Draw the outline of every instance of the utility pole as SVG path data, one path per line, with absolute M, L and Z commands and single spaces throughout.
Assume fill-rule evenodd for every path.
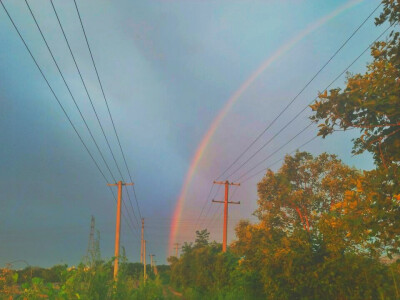
M 228 216 L 228 204 L 240 204 L 240 200 L 239 202 L 230 202 L 228 201 L 229 193 L 229 186 L 231 185 L 236 186 L 240 186 L 240 183 L 230 183 L 227 179 L 225 182 L 221 181 L 214 181 L 214 184 L 218 184 L 225 185 L 225 197 L 224 201 L 220 201 L 212 200 L 212 202 L 217 203 L 224 203 L 224 218 L 223 237 L 223 252 L 226 252 L 227 246 L 227 236 Z
M 175 255 L 178 259 L 178 253 L 179 245 L 181 244 L 178 243 L 173 244 L 175 245 Z
M 144 232 L 144 218 L 142 218 L 141 223 L 142 224 L 141 231 L 141 255 L 140 262 L 143 263 L 143 248 Z
M 158 261 L 154 260 L 153 261 L 154 274 L 157 275 L 158 273 L 157 266 L 157 262 Z
M 144 249 L 143 255 L 144 253 L 143 257 L 144 271 L 144 283 L 145 283 L 147 278 L 146 269 L 146 240 L 143 240 L 143 251 Z
M 122 183 L 122 181 L 118 181 L 117 183 L 113 184 L 108 184 L 108 186 L 117 186 L 118 188 L 117 210 L 116 215 L 116 222 L 115 243 L 115 250 L 114 254 L 115 258 L 114 263 L 114 280 L 116 280 L 118 275 L 119 252 L 120 244 L 121 221 L 121 211 L 122 191 L 122 186 L 127 185 L 133 185 L 133 183 Z
M 93 215 L 92 214 L 91 219 L 90 233 L 89 237 L 88 246 L 85 261 L 86 259 L 86 264 L 91 267 L 93 267 L 92 263 L 93 264 L 95 260 L 95 240 L 94 236 L 95 230 L 95 219 Z
M 153 257 L 156 255 L 152 254 L 149 254 L 150 260 L 150 265 L 152 269 L 153 267 Z

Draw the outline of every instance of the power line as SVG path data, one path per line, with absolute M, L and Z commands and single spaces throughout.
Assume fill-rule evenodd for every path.
M 115 156 L 105 132 L 99 117 L 94 105 L 91 97 L 84 80 L 81 72 L 74 55 L 68 39 L 65 32 L 58 14 L 53 2 L 53 0 L 50 0 L 51 4 L 56 17 L 64 38 L 68 47 L 70 53 L 75 65 L 89 101 L 94 112 L 102 133 L 105 139 L 107 145 L 109 149 L 116 166 L 119 173 L 123 181 L 125 182 L 120 168 Z M 129 201 L 133 214 L 136 220 L 137 225 L 138 225 L 138 221 L 133 208 L 131 201 L 130 201 Z M 130 200 L 130 197 L 128 193 L 128 196 L 129 200 Z M 114 181 L 116 181 L 115 178 Z
M 381 5 L 381 2 L 367 17 L 345 41 L 335 52 L 321 68 L 317 72 L 296 95 L 272 121 L 250 144 L 244 151 L 240 153 L 238 157 L 217 177 L 217 181 L 220 178 L 237 163 L 250 148 L 267 132 L 270 128 L 283 114 L 294 102 L 303 92 L 314 80 L 325 68 L 333 59 L 343 48 L 352 38 L 367 21 L 375 12 Z M 241 166 L 242 166 L 255 156 L 264 146 L 263 146 L 246 160 Z M 236 171 L 231 174 L 236 172 Z
M 119 136 L 117 132 L 115 124 L 110 110 L 107 98 L 105 94 L 104 90 L 94 58 L 92 52 L 88 39 L 83 23 L 79 9 L 77 5 L 76 0 L 74 0 L 74 2 L 79 19 L 86 43 L 87 44 L 90 55 L 96 74 L 101 90 L 107 109 L 114 130 L 124 162 L 126 168 L 131 182 L 134 182 L 128 167 L 124 152 L 121 144 Z M 135 199 L 137 205 L 140 218 L 142 218 L 142 215 L 140 211 L 140 207 L 137 198 L 136 191 L 134 186 L 132 186 L 133 191 Z
M 196 227 L 201 217 L 205 207 L 208 202 L 210 196 L 214 187 L 214 184 L 212 184 L 209 192 L 205 200 L 200 213 L 195 224 L 196 224 Z M 217 187 L 220 188 L 220 186 Z
M 251 168 L 243 174 L 236 179 L 235 181 L 239 181 L 249 173 L 259 166 L 261 164 L 267 160 L 282 149 L 300 135 L 308 129 L 309 129 L 313 122 L 310 122 L 310 123 L 296 134 L 293 137 L 280 147 L 270 154 L 265 158 L 257 163 Z
M 258 171 L 252 175 L 248 177 L 241 181 L 242 184 L 254 177 L 262 172 L 264 172 L 284 159 L 284 157 L 280 159 L 269 165 L 269 166 Z M 314 140 L 318 137 L 317 135 L 308 140 L 304 143 L 289 153 L 287 154 L 289 155 L 293 154 L 296 151 L 302 148 L 313 141 Z M 350 130 L 352 129 L 347 129 Z
M 83 121 L 97 149 L 112 177 L 115 183 L 117 181 L 116 180 L 108 164 L 105 159 L 103 154 L 99 147 L 87 122 L 77 102 L 76 101 L 75 97 L 74 97 L 70 88 L 62 72 L 47 41 L 35 16 L 27 0 L 25 0 L 25 2 L 35 23 L 46 46 L 50 54 L 65 85 Z M 128 215 L 133 225 L 133 221 L 129 213 L 128 214 Z M 125 208 L 128 211 L 128 210 L 124 201 L 123 200 Z
M 51 4 L 59 25 L 63 35 L 65 41 L 68 47 L 70 53 L 73 60 L 86 93 L 92 108 L 94 112 L 102 133 L 106 141 L 108 147 L 122 179 L 122 174 L 118 164 L 115 157 L 114 153 L 111 147 L 108 139 L 106 135 L 96 109 L 94 105 L 91 97 L 86 85 L 79 67 L 76 60 L 75 55 L 74 55 L 68 39 L 65 32 L 63 27 L 56 9 L 54 5 L 53 0 L 50 0 Z
M 38 63 L 30 49 L 21 34 L 19 30 L 2 1 L 3 0 L 0 0 L 0 2 L 3 8 L 10 20 L 15 29 L 34 62 L 52 93 L 63 112 L 70 124 L 73 128 L 78 137 L 81 142 L 99 171 L 104 179 L 107 181 L 107 179 L 97 162 L 94 158 L 92 154 L 76 128 L 72 121 L 58 97 L 55 93 L 48 80 Z
M 284 126 L 273 136 L 256 151 L 252 156 L 239 166 L 236 170 L 231 173 L 228 177 L 232 176 L 234 174 L 240 169 L 252 158 L 257 154 L 264 148 L 276 137 L 282 132 L 295 120 L 315 101 L 318 99 L 318 95 L 301 110 Z M 392 24 L 386 29 L 370 44 L 368 46 L 359 56 L 355 59 L 326 87 L 323 91 L 327 91 L 333 83 L 335 83 L 341 76 L 347 72 L 349 68 L 371 48 L 375 42 L 381 38 L 394 24 Z
M 69 123 L 78 137 L 83 146 L 103 178 L 105 182 L 109 182 L 108 181 L 104 173 L 95 159 L 93 155 L 84 141 L 82 137 L 79 133 L 76 127 L 69 116 L 61 102 L 49 82 L 42 69 L 39 65 L 37 61 L 18 28 L 8 11 L 3 2 L 0 0 L 0 2 L 4 10 L 13 26 L 24 45 L 30 56 L 34 62 L 39 71 L 57 102 L 63 112 Z M 116 201 L 115 195 L 111 188 L 109 188 L 110 191 L 115 201 Z M 125 220 L 126 218 L 125 214 L 124 216 Z M 130 227 L 131 231 L 133 229 Z
M 391 27 L 395 25 L 394 23 L 388 27 L 370 44 L 363 50 L 361 54 L 356 57 L 328 86 L 323 90 L 325 91 L 335 82 L 359 59 L 371 48 L 373 44 L 377 42 Z M 315 101 L 319 98 L 315 97 L 314 99 L 289 121 L 286 125 L 291 123 Z M 290 140 L 277 150 L 279 150 L 289 143 L 292 140 L 308 128 L 312 124 L 310 124 L 304 128 Z M 269 167 L 260 171 L 241 181 L 243 183 L 257 175 L 261 172 L 267 170 L 271 165 Z M 261 163 L 265 161 L 278 151 L 275 151 L 268 156 L 258 164 L 253 167 L 250 171 L 252 170 Z M 315 136 L 309 140 L 297 148 L 303 147 L 307 144 L 314 140 L 318 136 Z M 238 180 L 239 180 L 250 172 L 246 172 L 246 173 L 239 177 Z M 279 133 L 288 126 L 284 126 L 278 133 Z M 275 164 L 283 159 L 283 158 L 273 163 Z M 291 155 L 295 150 L 290 153 Z M 267 143 L 271 141 L 270 139 Z
M 262 172 L 264 172 L 281 161 L 284 160 L 284 157 L 280 159 L 269 165 L 268 167 L 256 172 L 256 173 L 244 179 L 241 183 L 243 183 L 254 177 Z M 313 137 L 294 150 L 287 155 L 290 155 L 294 153 L 294 152 L 302 148 L 313 141 L 314 140 L 319 136 L 315 136 Z
M 210 211 L 213 206 L 212 207 L 212 202 L 209 200 L 214 199 L 216 197 L 221 189 L 221 187 L 223 186 L 219 185 L 218 186 L 215 193 L 214 194 L 211 199 L 210 198 L 206 199 L 205 205 L 206 203 L 206 208 L 208 205 L 208 209 L 206 211 L 205 216 L 207 216 L 208 215 Z M 198 225 L 198 227 L 202 226 L 203 222 L 202 220 Z
M 81 110 L 75 99 L 69 86 L 51 50 L 44 35 L 28 2 L 25 0 L 25 2 L 36 25 L 44 42 L 61 77 L 79 113 L 97 149 L 112 178 L 115 180 L 115 178 L 108 164 L 105 159 L 103 154 L 98 145 L 93 135 L 92 131 L 91 131 L 85 118 L 83 115 Z
M 215 224 L 219 218 L 220 220 L 221 216 L 222 218 L 223 210 L 221 205 L 214 213 L 211 220 L 210 219 L 209 224 L 211 228 L 215 226 Z M 217 215 L 218 211 L 219 213 L 217 217 Z
M 208 227 L 214 228 L 215 223 L 222 215 L 222 207 L 218 207 L 215 211 L 207 226 Z M 284 157 L 280 159 L 271 164 L 266 168 L 261 170 L 254 174 L 250 176 L 241 182 L 241 184 L 245 182 L 259 174 L 264 171 L 270 168 L 278 163 L 284 159 Z M 296 149 L 289 153 L 289 155 L 293 153 L 299 149 L 305 146 L 317 138 L 319 136 L 314 136 L 314 137 L 310 139 L 306 142 L 300 146 L 296 148 Z M 232 193 L 232 199 L 234 195 L 237 189 Z M 217 218 L 214 217 L 216 217 L 218 212 L 219 212 L 219 214 Z
M 206 228 L 214 228 L 215 226 L 215 222 L 221 217 L 223 212 L 222 207 L 223 206 L 219 206 L 215 211 L 212 217 L 207 224 Z M 232 201 L 238 189 L 237 185 L 229 198 L 230 200 L 231 201 Z M 220 212 L 217 218 L 215 218 L 218 212 Z

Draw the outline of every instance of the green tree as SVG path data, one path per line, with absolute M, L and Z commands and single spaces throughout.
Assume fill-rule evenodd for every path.
M 373 61 L 367 65 L 367 71 L 363 74 L 348 74 L 345 89 L 336 88 L 319 95 L 320 99 L 310 106 L 315 114 L 310 118 L 316 122 L 324 121 L 319 125 L 319 135 L 324 137 L 338 130 L 358 129 L 361 135 L 354 139 L 353 153 L 358 154 L 368 151 L 372 153 L 377 164 L 382 165 L 386 168 L 392 163 L 400 163 L 400 127 L 400 45 L 399 32 L 392 31 L 387 40 L 376 42 L 371 49 Z M 381 25 L 388 21 L 392 24 L 400 21 L 400 6 L 399 1 L 383 0 L 384 8 L 379 18 L 376 19 L 376 25 Z
M 195 248 L 199 248 L 207 246 L 209 242 L 209 237 L 210 233 L 206 230 L 208 229 L 202 229 L 204 230 L 196 231 L 196 237 L 194 246 Z
M 319 123 L 319 135 L 325 137 L 339 130 L 356 129 L 361 133 L 353 141 L 353 154 L 359 154 L 365 151 L 372 153 L 377 166 L 376 170 L 365 172 L 358 182 L 355 190 L 347 191 L 346 199 L 337 205 L 335 213 L 347 212 L 346 217 L 341 219 L 342 227 L 347 227 L 348 237 L 363 244 L 363 248 L 367 249 L 376 256 L 380 256 L 386 253 L 390 258 L 393 253 L 399 253 L 400 245 L 400 182 L 399 177 L 400 171 L 400 37 L 399 33 L 394 28 L 386 40 L 375 43 L 371 49 L 372 61 L 367 66 L 367 71 L 362 74 L 349 74 L 346 81 L 346 85 L 344 89 L 337 88 L 320 95 L 318 100 L 311 107 L 314 113 L 311 119 Z M 378 26 L 388 22 L 392 25 L 400 21 L 400 2 L 392 0 L 383 0 L 383 11 L 374 23 Z M 335 217 L 333 213 L 329 218 L 333 221 Z

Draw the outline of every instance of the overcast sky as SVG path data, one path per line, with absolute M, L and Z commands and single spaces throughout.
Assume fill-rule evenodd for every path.
M 171 218 L 193 155 L 213 120 L 231 96 L 253 72 L 281 46 L 310 25 L 349 1 L 345 0 L 326 1 L 314 0 L 247 0 L 211 1 L 203 0 L 127 1 L 77 0 L 78 4 L 130 170 L 133 176 L 142 216 L 146 219 L 146 237 L 149 246 L 148 253 L 154 253 L 159 263 L 165 263 Z M 3 10 L 0 6 L 0 266 L 10 261 L 24 259 L 33 265 L 49 266 L 60 263 L 77 264 L 86 252 L 92 214 L 96 219 L 96 227 L 100 230 L 102 256 L 109 259 L 113 254 L 115 214 L 115 203 L 103 179 L 68 122 Z M 179 242 L 193 240 L 193 224 L 199 214 L 212 182 L 267 125 L 297 93 L 379 3 L 375 0 L 365 0 L 344 11 L 307 36 L 265 70 L 240 98 L 218 128 L 206 151 L 192 182 L 181 220 L 181 229 L 177 238 Z M 30 5 L 85 117 L 113 173 L 118 173 L 81 83 L 49 1 L 45 0 L 30 0 Z M 24 1 L 4 0 L 5 5 L 71 118 L 110 182 L 110 177 L 78 113 L 29 13 Z M 53 0 L 101 120 L 126 181 L 128 177 L 88 52 L 73 1 Z M 372 17 L 262 139 L 257 145 L 264 143 L 321 91 L 386 28 L 375 28 Z M 351 156 L 351 133 L 339 133 L 325 140 L 317 140 L 304 148 L 316 155 L 324 151 L 339 155 L 347 164 L 366 169 L 373 167 L 371 157 L 367 155 L 355 157 Z M 234 238 L 233 227 L 240 218 L 249 218 L 256 207 L 256 183 L 261 179 L 262 173 L 239 188 L 234 198 L 243 204 L 230 207 L 229 240 Z M 307 124 L 309 114 L 304 114 L 257 156 L 247 169 L 284 143 Z M 132 232 L 123 221 L 122 242 L 130 260 L 139 261 L 140 248 L 135 218 L 131 215 L 135 228 Z M 316 133 L 315 126 L 263 165 L 283 157 Z M 363 71 L 371 56 L 367 53 L 349 70 L 354 73 Z M 209 226 L 214 240 L 221 241 L 221 219 Z M 213 205 L 206 216 L 209 220 L 219 205 Z M 343 76 L 334 86 L 343 86 Z

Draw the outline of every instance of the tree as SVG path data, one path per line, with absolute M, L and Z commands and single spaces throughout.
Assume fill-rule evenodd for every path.
M 400 115 L 400 45 L 399 32 L 392 31 L 387 40 L 376 42 L 371 49 L 373 61 L 367 65 L 367 71 L 363 74 L 348 74 L 345 89 L 336 88 L 319 95 L 319 99 L 311 107 L 315 114 L 310 118 L 316 122 L 324 121 L 319 125 L 319 135 L 325 137 L 337 130 L 359 129 L 360 137 L 354 139 L 353 153 L 358 154 L 368 151 L 372 153 L 377 164 L 387 168 L 390 163 L 400 163 Z M 376 19 L 376 25 L 381 25 L 388 20 L 392 24 L 400 21 L 400 1 L 383 0 L 384 9 L 379 18 Z
M 193 248 L 193 243 L 184 242 L 181 249 L 183 254 L 190 252 Z
M 314 113 L 311 119 L 320 123 L 319 135 L 325 137 L 339 130 L 357 129 L 361 134 L 353 140 L 353 153 L 358 154 L 368 151 L 372 153 L 377 166 L 376 170 L 366 171 L 359 179 L 355 190 L 347 191 L 345 200 L 336 205 L 335 213 L 347 211 L 345 217 L 341 219 L 342 225 L 347 227 L 348 237 L 363 243 L 363 247 L 378 256 L 385 254 L 389 256 L 394 253 L 399 253 L 400 241 L 400 178 L 400 64 L 400 33 L 392 30 L 387 40 L 375 43 L 371 49 L 372 62 L 367 65 L 367 71 L 363 74 L 348 74 L 345 89 L 336 88 L 321 94 L 318 99 L 311 107 Z M 400 21 L 400 2 L 392 0 L 382 0 L 384 10 L 374 23 L 378 26 L 388 22 L 392 25 Z
M 204 230 L 196 231 L 196 236 L 194 248 L 199 248 L 207 246 L 209 242 L 209 237 L 210 233 L 206 230 L 208 229 L 202 229 Z
M 363 247 L 358 249 L 365 249 L 375 256 L 380 257 L 386 254 L 390 259 L 393 254 L 400 254 L 400 187 L 398 177 L 399 171 L 397 165 L 392 165 L 389 169 L 379 168 L 375 170 L 363 172 L 363 176 L 357 179 L 357 188 L 353 191 L 348 191 L 345 195 L 345 199 L 334 207 L 334 212 L 342 212 L 341 223 L 342 221 L 342 227 L 346 227 L 348 238 L 353 240 L 357 244 L 361 244 Z
M 345 165 L 334 155 L 329 155 L 324 153 L 314 159 L 311 154 L 304 152 L 298 152 L 293 156 L 286 156 L 283 164 L 280 170 L 275 173 L 269 170 L 264 178 L 258 183 L 259 206 L 255 213 L 258 218 L 263 221 L 271 224 L 275 229 L 279 229 L 284 232 L 291 233 L 301 227 L 308 232 L 312 229 L 316 229 L 314 225 L 319 219 L 323 213 L 329 212 L 334 204 L 342 201 L 346 190 L 353 190 L 356 186 L 356 179 L 359 175 L 358 171 Z

